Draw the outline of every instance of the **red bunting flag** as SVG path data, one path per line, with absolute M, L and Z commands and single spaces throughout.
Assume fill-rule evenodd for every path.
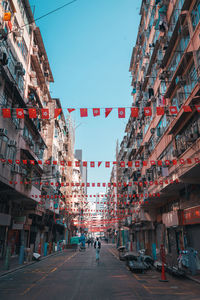
M 87 167 L 87 161 L 83 161 L 83 167 Z
M 88 112 L 87 108 L 81 108 L 80 111 L 80 116 L 83 117 L 88 117 Z
M 102 161 L 99 161 L 98 163 L 98 167 L 100 167 L 102 163 Z
M 80 161 L 75 161 L 75 165 L 76 167 L 80 167 Z
M 41 109 L 42 117 L 42 119 L 49 119 L 49 109 L 43 109 L 45 108 Z
M 178 112 L 177 107 L 175 106 L 170 106 L 169 109 L 171 114 L 177 114 Z
M 120 163 L 120 167 L 125 167 L 125 161 L 121 161 Z
M 185 112 L 192 112 L 192 110 L 190 106 L 187 105 L 183 106 L 184 113 Z
M 54 118 L 57 118 L 61 113 L 62 109 L 60 108 L 55 108 L 54 113 Z
M 69 113 L 70 113 L 76 110 L 73 108 L 69 108 L 67 109 Z
M 144 107 L 144 115 L 147 116 L 151 116 L 152 115 L 152 111 L 150 107 Z
M 113 108 L 105 108 L 105 118 L 108 117 L 109 114 L 111 113 L 112 109 Z
M 2 111 L 3 118 L 11 118 L 11 112 L 10 108 L 3 108 Z
M 200 113 L 200 105 L 195 105 L 197 112 Z
M 125 118 L 125 108 L 118 108 L 118 118 Z
M 94 117 L 99 116 L 100 116 L 100 108 L 93 108 L 93 115 Z
M 33 119 L 37 118 L 37 113 L 35 108 L 32 108 L 28 109 L 29 114 L 29 118 Z
M 18 119 L 24 119 L 24 110 L 20 108 L 17 108 L 16 111 L 16 115 Z
M 131 108 L 131 117 L 138 117 L 139 109 L 140 108 Z
M 108 168 L 110 168 L 110 162 L 108 161 L 105 162 L 105 167 Z
M 156 107 L 156 111 L 158 116 L 163 115 L 164 115 L 165 111 L 164 112 L 164 107 Z
M 90 167 L 95 167 L 95 162 L 93 161 L 90 162 Z

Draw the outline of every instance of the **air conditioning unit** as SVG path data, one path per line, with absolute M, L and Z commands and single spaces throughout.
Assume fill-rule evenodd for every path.
M 178 157 L 179 153 L 178 155 L 178 150 L 176 149 L 172 151 L 172 155 L 175 157 Z
M 47 95 L 44 95 L 43 97 L 43 101 L 45 102 L 49 102 L 47 101 L 49 100 Z
M 16 147 L 17 146 L 17 142 L 14 140 L 9 140 L 8 145 L 10 147 Z
M 180 106 L 184 103 L 185 97 L 185 93 L 181 91 L 177 91 L 177 94 L 178 102 Z
M 13 166 L 12 164 L 11 173 L 17 173 L 15 174 L 20 173 L 20 166 L 15 164 Z
M 37 76 L 35 71 L 31 71 L 29 74 L 31 78 L 36 78 L 36 76 Z
M 157 133 L 157 137 L 161 137 L 161 128 L 159 127 L 156 128 Z
M 38 47 L 39 46 L 35 45 L 33 47 L 33 53 L 36 54 L 38 53 Z
M 49 71 L 47 69 L 45 72 L 44 70 L 44 75 L 45 77 L 49 77 Z
M 4 52 L 0 52 L 0 62 L 2 66 L 3 64 L 3 66 L 8 64 L 8 58 L 6 53 Z
M 155 128 L 151 128 L 150 130 L 151 134 L 154 134 L 155 132 Z
M 186 78 L 183 76 L 177 76 L 175 80 L 175 81 L 177 85 L 180 84 L 181 86 L 185 86 L 186 84 Z
M 185 138 L 185 141 L 190 143 L 195 141 L 198 137 L 199 136 L 195 133 L 196 134 L 190 133 L 188 137 L 187 135 Z
M 22 168 L 21 173 L 23 177 L 27 176 L 27 174 L 28 174 L 26 169 L 23 169 Z
M 144 57 L 144 58 L 149 59 L 150 58 L 150 54 L 148 53 L 146 53 Z
M 23 64 L 20 62 L 16 62 L 15 67 L 15 69 L 16 71 L 24 69 L 23 68 Z
M 160 165 L 157 169 L 157 175 L 160 176 L 162 175 L 162 167 Z
M 7 39 L 8 33 L 2 28 L 0 28 L 0 40 L 4 40 L 5 41 Z
M 23 64 L 21 62 L 17 62 L 15 65 L 15 74 L 22 76 L 26 75 L 25 74 L 25 71 L 23 67 Z
M 0 128 L 0 136 L 7 136 L 8 132 L 8 130 L 4 128 Z

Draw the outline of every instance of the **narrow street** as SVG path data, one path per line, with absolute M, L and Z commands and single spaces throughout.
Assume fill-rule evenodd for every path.
M 159 281 L 160 273 L 154 271 L 150 271 L 145 274 L 132 274 L 126 267 L 124 263 L 118 260 L 113 245 L 102 244 L 100 263 L 98 266 L 95 260 L 95 252 L 93 248 L 86 249 L 86 252 L 75 252 L 68 250 L 57 255 L 50 257 L 46 260 L 42 261 L 16 272 L 0 278 L 0 300 L 25 299 L 45 299 L 43 300 L 60 299 L 74 300 L 83 299 L 93 299 L 97 300 L 104 299 L 161 299 L 184 299 L 199 299 L 200 287 L 199 285 L 189 280 L 179 280 L 168 276 L 169 282 L 163 283 Z

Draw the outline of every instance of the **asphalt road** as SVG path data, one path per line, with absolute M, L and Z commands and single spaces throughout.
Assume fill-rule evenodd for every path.
M 169 282 L 165 283 L 159 282 L 160 274 L 155 271 L 149 271 L 144 274 L 133 274 L 128 270 L 123 262 L 119 261 L 112 245 L 108 245 L 102 244 L 100 262 L 98 266 L 95 260 L 95 250 L 90 248 L 85 252 L 73 252 L 69 250 L 32 265 L 0 278 L 0 300 L 25 300 L 31 300 L 35 299 L 40 300 L 94 300 L 126 300 L 131 299 L 135 300 L 146 299 L 158 300 L 163 299 L 175 300 L 184 299 L 182 300 L 200 299 L 200 285 L 188 280 L 184 280 L 169 278 Z

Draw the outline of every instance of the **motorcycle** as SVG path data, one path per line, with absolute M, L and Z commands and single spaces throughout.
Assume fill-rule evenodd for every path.
M 133 272 L 141 272 L 143 273 L 144 271 L 152 268 L 154 261 L 152 257 L 151 256 L 145 255 L 145 249 L 143 249 L 138 251 L 138 255 L 133 253 L 134 252 L 129 252 L 124 255 L 124 257 L 127 263 L 128 268 Z

